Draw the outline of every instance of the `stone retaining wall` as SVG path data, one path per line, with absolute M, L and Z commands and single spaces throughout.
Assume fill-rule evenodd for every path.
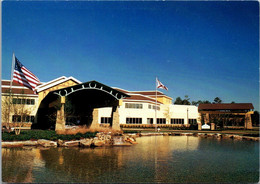
M 61 140 L 53 141 L 48 140 L 40 139 L 36 141 L 20 141 L 6 142 L 2 142 L 2 147 L 18 147 L 28 146 L 51 147 L 91 147 L 114 146 L 130 146 L 134 144 L 137 144 L 136 139 L 136 137 L 147 136 L 192 136 L 206 138 L 225 139 L 244 140 L 255 141 L 259 141 L 260 137 L 253 137 L 237 135 L 232 134 L 208 133 L 161 133 L 155 132 L 153 133 L 147 133 L 129 134 L 117 135 L 113 135 L 109 133 L 97 133 L 96 137 L 94 138 L 90 138 L 78 140 L 70 141 L 65 141 Z
M 61 140 L 53 141 L 48 140 L 40 139 L 36 141 L 21 141 L 3 142 L 2 140 L 2 147 L 22 147 L 27 146 L 48 147 L 92 147 L 113 146 L 130 146 L 134 144 L 137 144 L 136 139 L 136 135 L 113 135 L 110 133 L 98 133 L 97 132 L 96 137 L 70 141 L 65 141 Z

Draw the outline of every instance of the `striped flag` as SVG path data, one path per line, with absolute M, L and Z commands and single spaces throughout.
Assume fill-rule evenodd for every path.
M 156 78 L 157 84 L 157 88 L 159 88 L 164 89 L 168 91 L 168 88 L 165 86 Z
M 38 78 L 25 67 L 15 56 L 15 66 L 13 76 L 13 81 L 18 83 L 34 91 L 36 87 L 40 82 Z

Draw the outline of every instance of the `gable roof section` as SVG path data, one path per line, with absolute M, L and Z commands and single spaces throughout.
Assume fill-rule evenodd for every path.
M 63 83 L 69 80 L 72 80 L 78 84 L 82 83 L 81 82 L 73 77 L 71 76 L 72 77 L 67 77 L 64 76 L 60 77 L 48 82 L 36 87 L 36 89 L 38 93 L 45 90 L 58 85 Z
M 199 104 L 198 109 L 199 110 L 249 110 L 254 109 L 253 104 L 251 103 L 234 103 L 230 104 L 232 103 L 224 104 L 225 103 L 221 104 Z

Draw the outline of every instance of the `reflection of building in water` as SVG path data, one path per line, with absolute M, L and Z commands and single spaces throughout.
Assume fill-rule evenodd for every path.
M 154 138 L 152 137 L 142 138 L 144 145 L 150 145 L 154 143 L 155 146 L 147 146 L 146 149 L 152 148 L 151 149 L 146 151 L 146 158 L 149 154 L 149 152 L 154 154 L 149 156 L 153 156 L 154 160 L 154 173 L 155 181 L 159 182 L 162 181 L 167 181 L 167 179 L 171 173 L 167 173 L 172 167 L 172 163 L 169 163 L 169 159 L 170 160 L 178 162 L 175 157 L 174 153 L 177 152 L 190 151 L 195 150 L 197 149 L 199 144 L 199 140 L 197 137 L 185 136 L 175 137 L 163 136 L 159 136 Z
M 122 164 L 122 161 L 120 161 L 122 158 L 119 150 L 115 148 L 111 149 L 112 148 L 98 148 L 92 149 L 88 148 L 84 149 L 76 148 L 68 148 L 70 149 L 62 148 L 55 149 L 43 150 L 40 151 L 42 159 L 46 162 L 45 167 L 52 170 L 59 171 L 59 173 L 63 173 L 65 177 L 72 177 L 77 179 L 80 181 L 93 182 L 97 182 L 97 177 L 101 174 L 110 173 L 119 169 Z
M 2 148 L 2 174 L 3 172 L 2 178 L 3 182 L 23 182 L 27 183 L 32 182 L 34 181 L 32 172 L 33 168 L 43 164 L 37 156 L 39 151 L 38 150 L 33 148 L 26 149 L 16 148 L 18 149 L 10 148 L 12 149 L 6 148 Z

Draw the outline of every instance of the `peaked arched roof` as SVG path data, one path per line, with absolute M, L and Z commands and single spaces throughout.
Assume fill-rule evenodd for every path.
M 93 80 L 94 81 L 91 81 L 87 82 L 72 86 L 60 89 L 51 92 L 49 93 L 55 94 L 61 96 L 67 96 L 75 92 L 83 90 L 99 90 L 109 94 L 118 100 L 128 97 L 130 97 L 130 96 L 122 92 L 112 88 L 108 86 Z

